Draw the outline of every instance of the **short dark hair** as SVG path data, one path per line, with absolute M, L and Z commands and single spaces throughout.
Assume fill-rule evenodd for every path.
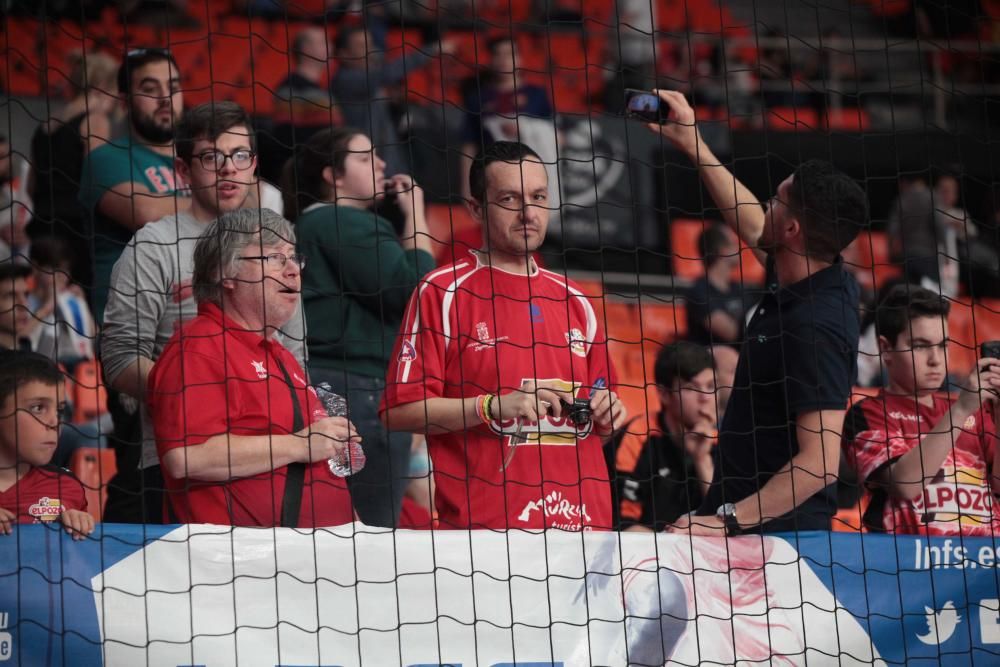
M 508 43 L 512 44 L 517 49 L 517 43 L 513 36 L 507 35 L 499 35 L 488 40 L 487 45 L 488 53 L 493 54 L 499 45 Z
M 353 25 L 355 26 L 346 27 L 339 29 L 335 41 L 335 51 L 339 52 L 347 48 L 351 38 L 356 34 L 366 32 L 366 27 L 359 25 Z
M 703 261 L 706 266 L 711 266 L 721 257 L 720 253 L 730 239 L 728 232 L 728 228 L 723 224 L 719 223 L 710 223 L 699 236 L 698 243 L 699 252 Z
M 936 317 L 947 318 L 950 311 L 950 303 L 945 297 L 928 289 L 912 284 L 899 284 L 891 289 L 877 306 L 876 317 L 877 334 L 886 338 L 895 347 L 899 335 L 908 330 L 911 320 L 922 317 Z
M 20 278 L 27 278 L 32 274 L 33 270 L 31 266 L 20 261 L 8 260 L 0 261 L 0 281 L 3 281 Z
M 117 77 L 118 92 L 123 95 L 130 91 L 131 77 L 133 72 L 155 62 L 166 61 L 170 63 L 179 71 L 177 62 L 169 50 L 161 48 L 136 48 L 127 52 L 118 70 Z
M 231 128 L 242 125 L 248 130 L 248 139 L 251 149 L 256 150 L 255 134 L 251 120 L 244 108 L 233 101 L 217 101 L 200 104 L 184 112 L 177 126 L 175 144 L 176 156 L 189 164 L 193 156 L 193 148 L 196 141 L 203 138 L 213 141 Z
M 67 264 L 72 265 L 75 257 L 73 248 L 68 240 L 60 236 L 46 235 L 32 241 L 29 251 L 29 258 L 33 267 L 54 267 L 60 264 Z
M 490 144 L 480 151 L 474 159 L 469 174 L 470 193 L 473 199 L 481 203 L 485 202 L 486 188 L 486 170 L 488 166 L 496 162 L 519 163 L 529 158 L 542 161 L 538 154 L 527 145 L 519 142 L 505 141 L 498 141 Z
M 0 354 L 0 405 L 3 405 L 10 396 L 14 395 L 17 389 L 27 383 L 37 381 L 49 386 L 57 386 L 64 381 L 64 376 L 54 361 L 43 355 L 35 352 L 16 350 L 2 350 Z
M 842 250 L 847 247 L 868 224 L 868 202 L 864 191 L 855 181 L 828 162 L 814 159 L 803 163 L 794 171 L 788 205 L 792 208 L 802 226 L 807 255 L 825 261 L 833 261 Z
M 714 368 L 714 360 L 710 350 L 702 345 L 687 341 L 678 341 L 666 345 L 662 348 L 657 356 L 654 369 L 654 378 L 657 385 L 670 389 L 677 378 L 684 382 L 692 379 L 704 370 Z

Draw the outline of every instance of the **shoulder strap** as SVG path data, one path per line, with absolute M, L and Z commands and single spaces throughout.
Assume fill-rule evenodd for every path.
M 290 464 L 286 467 L 287 473 L 281 513 L 281 527 L 297 527 L 301 505 L 304 480 L 305 464 L 300 462 Z M 275 354 L 274 358 L 283 375 L 286 384 L 290 389 L 293 411 L 293 434 L 305 427 L 300 401 L 290 375 L 279 357 Z

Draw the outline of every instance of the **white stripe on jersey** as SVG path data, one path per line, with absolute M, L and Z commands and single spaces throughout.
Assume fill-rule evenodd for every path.
M 444 349 L 447 351 L 451 335 L 450 328 L 450 318 L 449 314 L 454 300 L 455 294 L 462 283 L 481 269 L 486 267 L 480 264 L 464 275 L 459 277 L 448 286 L 442 303 L 442 330 L 444 337 Z
M 404 323 L 409 319 L 411 309 L 416 310 L 413 314 L 413 322 L 408 333 L 408 339 L 415 351 L 420 324 L 420 315 L 419 304 L 423 292 L 436 277 L 452 272 L 456 272 L 468 266 L 467 261 L 462 263 L 449 265 L 426 275 L 413 296 L 404 317 Z M 413 360 L 408 360 L 403 365 L 400 380 L 403 384 L 407 382 Z

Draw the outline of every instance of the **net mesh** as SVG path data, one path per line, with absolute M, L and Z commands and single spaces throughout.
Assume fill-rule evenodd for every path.
M 701 169 L 659 134 L 624 113 L 629 90 L 679 90 L 691 104 L 706 147 L 765 204 L 800 163 L 828 159 L 863 187 L 871 222 L 843 252 L 844 265 L 860 285 L 861 343 L 848 409 L 876 395 L 889 374 L 881 357 L 874 305 L 895 282 L 921 283 L 949 304 L 939 385 L 954 390 L 966 382 L 985 342 L 1000 338 L 997 238 L 1000 209 L 995 147 L 1000 11 L 998 2 L 554 0 L 36 2 L 0 0 L 0 124 L 12 159 L 0 161 L 0 240 L 10 260 L 32 266 L 35 274 L 6 307 L 33 313 L 9 338 L 57 358 L 66 377 L 67 410 L 55 459 L 82 480 L 90 514 L 105 524 L 80 545 L 55 541 L 39 527 L 7 539 L 0 627 L 0 661 L 12 656 L 23 664 L 231 664 L 686 664 L 949 661 L 990 664 L 999 642 L 993 542 L 871 536 L 864 512 L 883 520 L 852 460 L 839 464 L 833 531 L 738 542 L 661 535 L 644 543 L 628 533 L 449 531 L 444 528 L 569 527 L 651 523 L 660 529 L 699 504 L 702 487 L 672 488 L 668 519 L 642 495 L 676 463 L 647 457 L 671 425 L 662 415 L 686 388 L 656 385 L 664 347 L 686 339 L 713 346 L 709 413 L 723 415 L 749 310 L 770 292 L 764 269 L 745 242 L 718 229 L 734 210 L 721 205 Z M 370 139 L 378 157 L 368 174 L 411 174 L 425 203 L 418 215 L 409 189 L 377 205 L 380 226 L 333 249 L 297 220 L 306 307 L 283 340 L 314 383 L 326 378 L 377 431 L 386 359 L 392 397 L 512 395 L 520 389 L 546 403 L 609 382 L 629 415 L 604 445 L 563 418 L 551 432 L 503 419 L 479 398 L 470 409 L 490 423 L 489 440 L 467 410 L 444 447 L 399 433 L 382 437 L 387 451 L 349 491 L 376 523 L 400 523 L 399 531 L 373 532 L 358 525 L 313 531 L 244 531 L 202 526 L 162 529 L 163 487 L 148 421 L 122 372 L 138 356 L 157 358 L 177 318 L 194 316 L 188 262 L 199 233 L 184 175 L 207 166 L 202 153 L 176 168 L 173 141 L 149 157 L 125 149 L 119 181 L 84 169 L 84 160 L 125 137 L 143 112 L 155 126 L 162 90 L 118 100 L 117 64 L 149 47 L 167 49 L 176 64 L 184 107 L 233 100 L 252 117 L 257 175 L 249 200 L 265 209 L 323 202 L 324 187 L 344 188 L 335 169 L 306 183 L 305 148 L 353 159 L 368 149 L 308 143 L 332 128 L 354 126 Z M 523 141 L 537 152 L 547 180 L 547 233 L 533 256 L 553 283 L 539 292 L 469 272 L 470 251 L 504 241 L 483 233 L 467 172 L 482 147 L 501 140 Z M 924 471 L 923 525 L 953 507 L 989 517 L 974 537 L 992 538 L 994 424 L 984 412 L 974 446 L 952 431 L 948 469 Z M 263 419 L 321 419 L 302 379 L 283 372 L 291 358 L 255 359 L 258 386 L 238 405 L 189 388 L 185 415 L 227 424 L 252 411 L 253 391 L 265 397 Z M 503 342 L 514 311 L 527 332 L 562 325 L 569 378 L 542 387 L 548 343 Z M 570 475 L 541 473 L 543 456 L 517 444 L 565 444 L 566 437 L 593 439 Z M 263 502 L 279 526 L 284 475 L 251 488 L 255 499 L 219 495 L 221 517 L 241 517 L 240 503 Z M 437 337 L 489 355 L 426 367 L 428 321 Z M 178 362 L 152 386 L 184 389 L 217 371 Z M 331 491 L 314 488 L 309 467 L 303 516 L 328 517 Z M 872 419 L 897 419 L 885 408 L 850 413 L 872 427 L 821 424 L 823 432 L 873 433 Z M 129 245 L 126 268 L 111 269 L 136 229 L 165 215 L 173 222 Z M 582 489 L 611 475 L 608 507 L 586 506 Z M 496 465 L 469 451 L 502 440 L 500 477 L 469 465 Z M 408 253 L 410 277 L 390 273 L 384 242 Z M 729 265 L 729 295 L 705 284 L 706 266 Z M 167 524 L 202 515 L 198 505 L 167 503 Z M 275 246 L 260 251 L 261 271 L 284 269 Z M 326 250 L 343 264 L 308 280 Z M 243 391 L 228 367 L 218 376 L 227 393 Z M 500 503 L 497 521 L 475 518 L 489 502 Z M 114 215 L 105 196 L 118 183 L 134 183 L 120 191 Z M 374 288 L 350 280 L 365 271 L 379 275 Z M 184 481 L 165 485 L 171 498 L 191 492 Z M 183 443 L 204 423 L 170 432 Z M 310 297 L 330 297 L 323 309 L 310 314 Z M 341 225 L 372 221 L 341 211 Z M 213 172 L 239 167 L 233 152 Z M 696 446 L 718 438 L 715 420 Z M 426 274 L 427 297 L 409 294 Z M 422 384 L 406 393 L 411 365 Z M 539 469 L 516 480 L 526 458 Z M 117 344 L 110 380 L 106 352 Z M 653 465 L 642 485 L 633 473 Z

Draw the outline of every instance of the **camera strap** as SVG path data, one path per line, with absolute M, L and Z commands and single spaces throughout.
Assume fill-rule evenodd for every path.
M 304 480 L 305 464 L 300 462 L 295 462 L 286 466 L 286 479 L 281 512 L 281 527 L 297 527 L 301 505 Z M 296 433 L 303 429 L 305 425 L 300 401 L 289 373 L 278 356 L 274 355 L 275 362 L 281 371 L 285 382 L 290 391 L 293 413 L 292 433 Z

